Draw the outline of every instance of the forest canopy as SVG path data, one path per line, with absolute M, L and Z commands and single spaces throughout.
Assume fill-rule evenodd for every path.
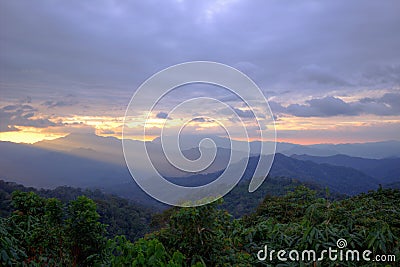
M 221 199 L 211 204 L 193 208 L 171 208 L 151 218 L 149 210 L 142 221 L 135 222 L 143 228 L 131 229 L 135 234 L 131 237 L 121 234 L 114 234 L 120 231 L 105 224 L 101 217 L 108 215 L 101 212 L 103 207 L 87 196 L 77 196 L 67 201 L 39 196 L 37 192 L 16 190 L 11 193 L 11 204 L 2 199 L 2 209 L 7 205 L 12 208 L 10 212 L 2 210 L 3 216 L 0 220 L 0 262 L 2 266 L 196 266 L 277 266 L 299 266 L 298 262 L 281 262 L 276 259 L 261 262 L 257 257 L 257 253 L 266 245 L 271 249 L 301 250 L 314 249 L 319 252 L 330 247 L 336 247 L 336 240 L 343 239 L 347 241 L 346 250 L 371 250 L 373 255 L 393 255 L 399 260 L 400 212 L 400 190 L 382 189 L 353 197 L 339 200 L 331 200 L 328 195 L 322 198 L 316 191 L 301 185 L 281 196 L 267 195 L 254 212 L 237 219 L 222 208 L 223 200 Z M 325 259 L 321 261 L 304 261 L 303 264 L 317 266 L 337 266 L 340 260 L 334 261 Z M 370 262 L 347 261 L 345 266 L 371 266 Z M 105 199 L 100 202 L 104 206 L 117 204 L 114 199 Z M 376 263 L 372 266 L 395 266 L 396 262 Z M 121 214 L 113 213 L 113 219 L 117 220 Z M 152 228 L 148 226 L 151 219 Z

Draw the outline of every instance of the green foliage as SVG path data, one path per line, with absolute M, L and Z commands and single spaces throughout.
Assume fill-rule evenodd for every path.
M 298 180 L 284 177 L 268 177 L 258 189 L 250 194 L 248 192 L 248 182 L 242 181 L 231 191 L 224 197 L 224 203 L 222 203 L 220 207 L 226 210 L 236 218 L 239 218 L 245 215 L 252 214 L 263 201 L 266 196 L 283 196 L 292 191 L 298 186 L 305 185 L 315 191 L 318 197 L 327 197 L 326 190 L 315 184 L 306 183 L 300 183 Z M 340 199 L 344 197 L 336 193 L 328 194 L 330 199 Z
M 68 206 L 67 213 L 66 228 L 67 238 L 71 251 L 72 251 L 73 263 L 78 265 L 83 263 L 88 264 L 92 263 L 96 258 L 100 252 L 104 249 L 106 240 L 104 236 L 106 232 L 105 230 L 105 226 L 99 222 L 100 215 L 96 211 L 96 205 L 94 201 L 84 196 L 80 196 L 76 200 L 71 202 Z
M 247 251 L 257 251 L 267 244 L 269 249 L 284 250 L 289 251 L 295 249 L 299 251 L 310 249 L 316 250 L 317 254 L 329 247 L 336 248 L 336 241 L 343 237 L 348 243 L 346 249 L 355 249 L 362 251 L 368 249 L 372 251 L 373 255 L 394 254 L 399 260 L 399 243 L 400 215 L 400 192 L 396 190 L 379 190 L 340 201 L 331 202 L 328 200 L 316 197 L 315 193 L 304 187 L 299 187 L 293 192 L 281 197 L 266 197 L 254 215 L 241 220 L 244 225 L 244 230 L 239 234 Z M 317 266 L 337 266 L 337 262 L 326 260 L 319 262 Z M 368 263 L 353 262 L 346 262 L 346 266 L 357 266 Z M 276 260 L 268 263 L 274 265 L 283 263 Z M 375 262 L 373 266 L 388 266 Z
M 223 227 L 227 225 L 221 225 L 221 213 L 215 210 L 214 204 L 212 204 L 199 207 L 200 208 L 183 208 L 176 213 L 172 215 L 169 223 L 169 227 L 160 233 L 159 236 L 160 240 L 165 243 L 168 248 L 176 248 L 188 256 L 191 262 L 194 262 L 198 260 L 211 264 L 216 257 L 224 248 L 224 238 Z
M 117 236 L 113 239 L 108 240 L 105 252 L 107 256 L 106 266 L 132 266 L 177 267 L 184 265 L 184 255 L 178 251 L 173 252 L 172 256 L 168 253 L 161 242 L 156 239 L 140 239 L 133 244 L 123 236 Z
M 108 216 L 109 221 L 114 213 L 99 213 L 97 203 L 85 196 L 77 196 L 66 204 L 55 198 L 43 198 L 33 192 L 14 191 L 11 202 L 13 209 L 7 218 L 0 218 L 0 266 L 197 266 L 329 266 L 391 266 L 395 266 L 399 262 L 382 264 L 378 263 L 328 261 L 314 262 L 310 260 L 302 262 L 279 262 L 276 257 L 272 260 L 260 263 L 256 257 L 258 251 L 268 244 L 268 250 L 316 250 L 317 254 L 330 247 L 336 248 L 337 239 L 344 238 L 347 242 L 347 249 L 362 251 L 368 249 L 372 251 L 372 255 L 395 254 L 398 262 L 400 258 L 400 190 L 382 189 L 342 200 L 331 200 L 305 186 L 299 186 L 281 196 L 267 195 L 254 213 L 237 219 L 221 208 L 222 200 L 203 206 L 192 208 L 173 208 L 153 217 L 153 225 L 157 230 L 134 242 L 124 235 L 116 235 L 110 238 L 100 216 Z M 99 205 L 110 208 L 121 202 L 110 202 L 103 200 Z
M 222 199 L 210 204 L 194 208 L 185 208 L 177 209 L 170 217 L 167 227 L 149 236 L 148 238 L 154 237 L 160 240 L 166 247 L 169 251 L 178 250 L 182 252 L 187 258 L 186 264 L 191 265 L 201 263 L 208 266 L 228 265 L 232 265 L 243 263 L 249 258 L 247 254 L 237 250 L 232 238 L 232 234 L 236 225 L 231 215 L 224 211 L 217 208 L 217 204 L 221 204 Z
M 33 192 L 42 197 L 47 198 L 55 198 L 66 204 L 74 200 L 83 195 L 93 200 L 97 206 L 97 211 L 100 215 L 100 222 L 107 225 L 107 237 L 111 238 L 117 235 L 125 235 L 129 240 L 133 241 L 143 236 L 150 231 L 150 224 L 151 216 L 155 213 L 156 209 L 151 209 L 143 205 L 135 203 L 126 199 L 112 195 L 103 193 L 99 190 L 85 190 L 63 186 L 52 190 L 29 188 L 13 183 L 0 180 L 0 217 L 7 217 L 12 213 L 13 209 L 11 203 L 11 195 L 13 191 L 29 192 Z
M 325 200 L 316 198 L 316 192 L 304 186 L 298 186 L 294 191 L 290 192 L 283 196 L 266 196 L 263 202 L 259 206 L 254 216 L 258 219 L 268 218 L 271 217 L 282 223 L 293 222 L 302 219 L 307 210 L 310 209 L 311 205 L 316 205 L 318 201 L 323 203 Z
M 1 219 L 1 261 L 2 265 L 12 265 L 18 263 L 30 266 L 41 266 L 45 265 L 52 266 L 89 265 L 96 259 L 105 246 L 105 226 L 98 221 L 100 216 L 96 211 L 96 204 L 91 200 L 85 197 L 78 197 L 78 199 L 70 202 L 67 209 L 58 199 L 53 198 L 47 199 L 43 198 L 32 192 L 26 192 L 14 191 L 12 195 L 12 204 L 15 209 L 9 217 Z
M 6 231 L 5 236 L 8 240 L 11 240 L 10 245 L 8 251 L 15 251 L 18 253 L 10 253 L 14 257 L 6 263 L 9 265 L 13 262 L 23 262 L 24 264 L 33 266 L 45 263 L 49 265 L 60 264 L 66 264 L 67 260 L 63 257 L 65 248 L 59 245 L 63 238 L 63 228 L 61 227 L 59 218 L 63 216 L 61 206 L 61 202 L 55 199 L 46 200 L 31 192 L 26 192 L 14 191 L 12 195 L 12 204 L 15 209 L 11 216 L 3 220 L 3 229 Z
M 11 227 L 8 219 L 0 218 L 0 266 L 14 265 L 17 263 L 23 261 L 21 260 L 27 257 L 24 251 L 24 249 L 20 246 L 17 238 L 13 236 L 13 230 Z
M 87 195 L 96 201 L 98 211 L 101 216 L 100 221 L 101 222 L 107 225 L 108 237 L 112 238 L 117 235 L 125 235 L 129 240 L 133 241 L 138 239 L 150 231 L 150 220 L 154 211 L 146 207 L 115 196 L 101 194 L 96 197 L 97 194 L 94 196 Z

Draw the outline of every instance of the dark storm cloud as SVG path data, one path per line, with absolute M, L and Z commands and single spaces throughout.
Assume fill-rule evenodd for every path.
M 156 114 L 156 118 L 163 119 L 167 119 L 168 118 L 168 114 L 164 112 L 160 112 Z
M 200 117 L 192 119 L 192 121 L 197 122 L 206 122 L 206 119 L 202 117 Z
M 201 122 L 199 123 L 208 122 L 215 122 L 215 120 L 209 118 L 201 117 L 197 117 L 195 118 L 194 118 L 190 121 L 197 122 Z
M 45 118 L 32 118 L 36 114 L 33 112 L 37 110 L 28 105 L 8 105 L 0 108 L 0 132 L 17 131 L 19 130 L 15 126 L 28 126 L 42 128 L 60 125 L 49 120 Z
M 367 78 L 370 85 L 380 84 L 383 80 L 390 84 L 399 84 L 398 68 L 400 61 L 400 37 L 398 33 L 400 1 L 394 1 L 246 1 L 95 1 L 17 1 L 0 1 L 0 48 L 2 52 L 0 56 L 1 67 L 5 75 L 1 79 L 9 83 L 22 79 L 27 83 L 46 83 L 52 85 L 61 85 L 58 90 L 66 90 L 65 85 L 72 81 L 81 85 L 73 90 L 85 89 L 95 94 L 97 84 L 130 92 L 152 74 L 172 64 L 193 60 L 212 60 L 232 65 L 242 70 L 263 87 L 269 86 L 275 91 L 291 89 L 327 90 L 333 86 L 357 85 Z M 384 77 L 392 65 L 394 70 L 389 78 Z
M 358 101 L 346 102 L 338 98 L 330 96 L 328 97 L 312 99 L 305 102 L 307 104 L 292 104 L 285 107 L 274 101 L 270 101 L 269 104 L 273 112 L 281 115 L 282 113 L 300 117 L 329 117 L 341 115 L 346 116 L 351 116 L 363 114 L 369 114 L 385 116 L 389 116 L 400 115 L 400 93 L 389 93 L 377 98 L 363 98 Z
M 79 103 L 75 100 L 62 100 L 56 101 L 52 100 L 48 100 L 42 103 L 43 106 L 47 106 L 49 108 L 62 107 L 66 107 L 73 106 Z
M 388 93 L 381 96 L 383 97 L 377 98 L 364 98 L 360 100 L 360 105 L 364 107 L 365 112 L 368 112 L 379 115 L 400 115 L 400 93 Z
M 358 108 L 353 105 L 349 104 L 338 98 L 332 97 L 324 97 L 326 98 L 308 100 L 306 105 L 293 104 L 289 105 L 286 109 L 288 113 L 295 116 L 304 117 L 311 117 L 315 116 L 320 117 L 325 117 L 341 115 L 358 115 L 360 111 Z

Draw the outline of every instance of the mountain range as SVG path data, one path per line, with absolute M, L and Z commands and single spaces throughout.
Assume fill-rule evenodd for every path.
M 293 155 L 290 157 L 304 161 L 309 161 L 320 164 L 327 164 L 335 166 L 343 166 L 355 169 L 360 171 L 368 175 L 386 183 L 393 183 L 399 181 L 400 173 L 400 158 L 371 159 L 362 158 L 358 157 L 352 157 L 347 155 L 339 154 L 337 155 L 320 157 L 316 156 L 304 155 Z
M 141 190 L 131 177 L 124 160 L 121 143 L 119 139 L 112 137 L 103 137 L 92 134 L 73 134 L 50 141 L 42 141 L 31 145 L 6 142 L 0 142 L 0 150 L 3 154 L 0 158 L 0 179 L 17 182 L 29 186 L 45 188 L 53 188 L 63 185 L 88 188 L 96 188 L 141 202 L 155 202 Z M 351 195 L 377 188 L 379 185 L 398 184 L 400 180 L 400 159 L 394 148 L 400 147 L 400 142 L 391 141 L 387 142 L 340 145 L 317 145 L 307 146 L 285 143 L 277 143 L 277 152 L 269 176 L 293 178 L 302 182 L 319 184 L 321 186 L 330 188 L 334 192 Z M 216 178 L 223 172 L 231 153 L 242 153 L 245 158 L 244 151 L 231 151 L 225 138 L 212 138 L 217 146 L 217 156 L 212 165 L 205 170 L 197 173 L 184 173 L 170 164 L 163 154 L 159 139 L 144 143 L 149 149 L 150 157 L 161 174 L 172 182 L 183 185 L 194 186 L 205 184 Z M 250 180 L 259 159 L 264 160 L 272 155 L 260 155 L 255 153 L 261 142 L 250 142 L 250 156 L 246 171 L 243 176 L 243 181 Z M 193 160 L 199 157 L 200 153 L 196 142 L 201 138 L 197 135 L 194 139 L 187 138 L 181 143 L 182 152 L 186 157 Z M 353 155 L 365 154 L 368 147 L 378 152 L 374 158 L 365 158 L 348 155 L 338 154 L 323 156 L 315 154 L 332 153 L 344 150 Z M 141 141 L 128 140 L 135 145 L 144 145 Z M 294 151 L 303 151 L 311 154 L 290 154 Z M 141 162 L 143 155 L 138 155 L 135 159 Z M 383 153 L 390 142 L 392 148 Z M 231 162 L 233 169 L 240 162 Z

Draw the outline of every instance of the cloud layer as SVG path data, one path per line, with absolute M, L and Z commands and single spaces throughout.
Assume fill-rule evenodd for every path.
M 191 1 L 177 0 L 155 1 L 124 1 L 100 0 L 95 3 L 88 1 L 32 1 L 16 0 L 12 1 L 0 1 L 0 108 L 0 131 L 17 131 L 17 126 L 48 127 L 62 127 L 48 118 L 58 117 L 68 122 L 74 117 L 80 117 L 79 123 L 92 127 L 99 127 L 102 133 L 119 132 L 114 129 L 105 129 L 103 117 L 122 117 L 132 95 L 137 87 L 153 74 L 171 65 L 194 60 L 207 60 L 225 63 L 241 70 L 256 82 L 270 100 L 271 110 L 279 116 L 292 116 L 300 118 L 350 116 L 361 122 L 364 115 L 385 116 L 400 116 L 399 98 L 400 92 L 400 36 L 397 31 L 400 24 L 400 2 L 395 0 L 381 1 L 364 0 L 346 1 L 249 1 L 241 0 L 231 1 L 221 0 Z M 188 97 L 202 96 L 201 87 L 195 88 L 184 94 L 165 99 L 171 105 L 175 105 Z M 237 105 L 237 97 L 213 91 L 219 100 Z M 239 116 L 244 119 L 250 119 L 253 115 L 243 106 L 232 105 Z M 19 101 L 28 98 L 33 99 L 32 109 L 23 108 Z M 155 117 L 161 119 L 167 118 L 163 108 Z M 89 124 L 90 117 L 99 117 L 94 125 Z M 389 135 L 397 138 L 398 134 L 388 127 Z M 212 117 L 212 110 L 208 110 L 207 116 Z M 19 103 L 13 110 L 14 103 Z
M 0 42 L 2 68 L 7 74 L 7 81 L 21 80 L 21 76 L 32 82 L 62 83 L 99 84 L 128 88 L 137 85 L 156 71 L 173 64 L 193 60 L 209 60 L 223 62 L 237 67 L 253 77 L 260 84 L 272 87 L 277 91 L 281 85 L 293 88 L 300 83 L 304 86 L 320 87 L 346 86 L 350 84 L 399 84 L 400 56 L 398 52 L 400 37 L 396 34 L 400 20 L 399 12 L 400 2 L 393 0 L 384 2 L 368 1 L 305 1 L 301 2 L 259 1 L 141 1 L 124 2 L 100 0 L 95 4 L 85 1 L 1 1 L 0 6 L 2 21 L 0 25 Z
M 51 121 L 46 118 L 34 118 L 35 114 L 35 110 L 32 106 L 24 104 L 17 105 L 8 105 L 0 108 L 0 132 L 17 131 L 19 130 L 14 126 L 26 126 L 31 127 L 44 128 L 52 126 L 56 126 L 57 124 Z
M 388 93 L 378 98 L 363 98 L 357 101 L 350 102 L 346 102 L 339 98 L 330 96 L 322 98 L 316 98 L 306 101 L 306 104 L 291 104 L 285 107 L 278 103 L 270 100 L 271 107 L 274 112 L 279 113 L 288 114 L 299 117 L 320 117 L 345 116 L 354 116 L 364 114 L 369 114 L 383 116 L 400 116 L 400 93 Z

